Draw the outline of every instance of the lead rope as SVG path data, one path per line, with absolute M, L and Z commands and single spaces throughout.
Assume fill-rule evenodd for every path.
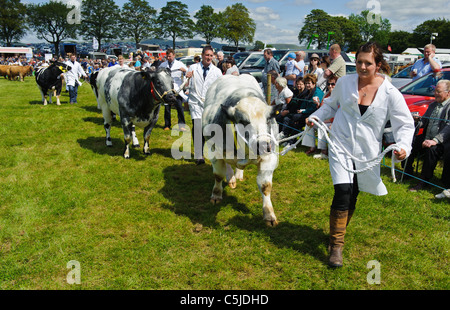
M 402 149 L 395 144 L 393 144 L 388 147 L 381 153 L 373 159 L 365 160 L 361 160 L 349 153 L 341 143 L 340 141 L 336 140 L 337 144 L 334 143 L 329 137 L 330 130 L 328 128 L 321 120 L 314 116 L 310 116 L 310 119 L 314 121 L 315 125 L 323 132 L 328 144 L 330 149 L 334 152 L 341 166 L 348 172 L 356 174 L 364 172 L 373 168 L 378 165 L 386 154 L 391 151 L 398 151 Z M 277 141 L 277 143 L 283 142 L 299 137 L 299 140 L 294 144 L 290 145 L 284 149 L 278 154 L 284 155 L 291 150 L 297 147 L 298 143 L 302 141 L 306 131 L 300 133 L 281 140 Z M 361 169 L 353 169 L 348 167 L 343 161 L 339 153 L 343 153 L 345 154 L 355 161 L 364 164 L 368 165 Z M 395 169 L 395 163 L 398 162 L 393 152 L 392 155 L 391 173 L 393 182 L 396 182 Z

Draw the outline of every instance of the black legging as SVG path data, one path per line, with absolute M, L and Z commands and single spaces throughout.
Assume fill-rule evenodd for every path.
M 358 175 L 354 174 L 353 183 L 348 183 L 338 184 L 334 185 L 335 191 L 331 208 L 340 211 L 355 210 L 356 206 L 357 198 L 359 191 L 357 180 L 357 176 Z

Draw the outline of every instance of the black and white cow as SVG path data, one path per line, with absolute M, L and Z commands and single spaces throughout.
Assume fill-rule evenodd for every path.
M 170 70 L 166 69 L 160 69 L 154 72 L 149 72 L 137 71 L 133 69 L 116 66 L 102 69 L 91 83 L 94 83 L 93 88 L 97 98 L 97 102 L 102 111 L 104 122 L 104 126 L 106 133 L 106 146 L 112 146 L 110 132 L 112 120 L 111 113 L 119 115 L 124 134 L 125 146 L 125 150 L 123 156 L 128 159 L 130 157 L 129 144 L 139 145 L 133 129 L 135 125 L 139 127 L 144 127 L 144 146 L 143 150 L 144 154 L 149 155 L 149 141 L 151 133 L 158 119 L 160 104 L 162 102 L 172 103 L 176 100 L 173 88 L 173 81 Z
M 36 69 L 35 74 L 35 79 L 42 96 L 42 101 L 44 105 L 47 105 L 47 100 L 46 98 L 48 94 L 52 104 L 52 94 L 55 93 L 57 98 L 57 105 L 60 105 L 60 97 L 62 86 L 62 81 L 61 74 L 71 70 L 71 67 L 63 63 L 59 62 L 53 62 L 47 67 L 40 67 Z
M 211 161 L 215 178 L 215 182 L 211 198 L 211 203 L 217 203 L 221 201 L 223 191 L 222 182 L 225 177 L 230 187 L 236 188 L 236 179 L 243 179 L 243 170 L 247 165 L 254 164 L 258 166 L 257 184 L 263 199 L 263 214 L 266 224 L 275 227 L 278 223 L 275 215 L 270 197 L 272 188 L 272 181 L 273 173 L 278 163 L 277 144 L 275 138 L 278 133 L 278 127 L 274 118 L 283 105 L 271 106 L 267 105 L 262 91 L 255 78 L 250 75 L 235 76 L 231 75 L 226 75 L 218 79 L 208 90 L 205 99 L 205 107 L 202 119 L 203 132 L 205 136 L 206 152 L 211 151 L 207 156 Z M 241 144 L 241 153 L 238 147 L 238 140 L 246 142 Z M 222 139 L 218 139 L 218 131 L 223 133 Z M 237 168 L 235 174 L 231 166 Z

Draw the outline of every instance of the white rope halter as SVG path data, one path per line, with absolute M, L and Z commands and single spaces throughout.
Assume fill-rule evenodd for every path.
M 328 143 L 329 147 L 333 152 L 336 156 L 341 166 L 348 172 L 356 174 L 364 172 L 373 168 L 378 165 L 386 154 L 391 151 L 400 151 L 402 149 L 395 144 L 389 146 L 381 153 L 373 159 L 365 160 L 358 159 L 346 150 L 339 140 L 336 140 L 336 144 L 329 138 L 329 134 L 330 130 L 321 120 L 314 116 L 310 116 L 310 120 L 313 120 L 318 129 L 322 131 Z M 302 141 L 306 131 L 300 133 L 278 141 L 278 143 L 290 140 L 297 137 L 300 137 L 296 143 L 289 146 L 284 149 L 279 155 L 284 155 L 291 150 L 297 147 L 298 143 Z M 360 169 L 349 168 L 338 154 L 343 153 L 350 157 L 353 160 L 362 164 L 367 164 L 364 168 Z M 391 175 L 392 173 L 393 182 L 396 182 L 395 169 L 395 162 L 398 162 L 393 152 L 392 154 Z

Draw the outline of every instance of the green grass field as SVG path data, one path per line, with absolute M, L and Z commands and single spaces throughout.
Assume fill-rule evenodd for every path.
M 262 219 L 262 201 L 256 183 L 256 166 L 245 171 L 245 179 L 233 190 L 226 186 L 223 203 L 211 206 L 209 199 L 214 182 L 211 165 L 196 166 L 193 160 L 174 160 L 169 149 L 177 137 L 164 130 L 162 113 L 151 138 L 151 157 L 144 156 L 141 149 L 133 149 L 129 161 L 123 158 L 123 131 L 116 121 L 111 131 L 114 147 L 106 148 L 102 115 L 97 109 L 94 95 L 87 82 L 80 87 L 78 105 L 68 105 L 68 93 L 63 93 L 60 107 L 54 103 L 44 107 L 40 102 L 41 97 L 33 77 L 27 77 L 23 83 L 0 78 L 0 233 L 0 290 L 75 290 L 79 289 L 148 290 L 241 290 L 384 290 L 449 289 L 449 200 L 438 201 L 433 196 L 442 190 L 435 188 L 418 193 L 408 193 L 410 183 L 391 183 L 389 169 L 383 167 L 383 179 L 389 191 L 387 196 L 378 197 L 364 193 L 360 194 L 356 212 L 348 228 L 344 253 L 344 267 L 336 270 L 327 267 L 328 216 L 333 192 L 327 161 L 316 160 L 306 156 L 302 147 L 282 157 L 274 176 L 272 202 L 280 224 L 275 228 L 267 228 Z M 69 284 L 67 263 L 73 260 L 80 262 L 81 284 Z M 380 262 L 380 284 L 369 284 L 367 263 L 373 260 Z M 138 128 L 137 133 L 142 145 L 142 129 Z M 176 111 L 172 110 L 172 121 L 176 123 Z M 187 122 L 191 124 L 189 113 L 185 111 Z

